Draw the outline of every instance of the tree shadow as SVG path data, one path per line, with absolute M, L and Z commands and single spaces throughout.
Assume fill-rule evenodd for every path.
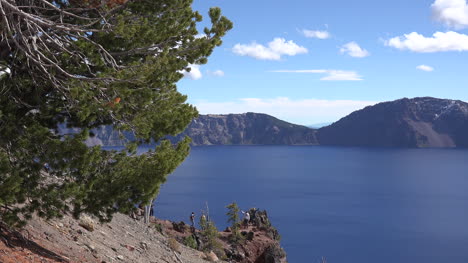
M 27 238 L 23 234 L 16 230 L 13 230 L 7 226 L 0 222 L 0 239 L 7 247 L 12 248 L 18 248 L 27 249 L 36 254 L 43 257 L 60 262 L 70 262 L 69 259 L 63 257 L 63 256 L 56 254 L 56 253 L 45 248 L 33 241 L 29 237 L 29 232 Z

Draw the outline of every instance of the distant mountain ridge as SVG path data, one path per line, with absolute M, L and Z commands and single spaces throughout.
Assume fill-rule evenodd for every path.
M 218 115 L 201 115 L 196 119 L 194 119 L 184 132 L 176 137 L 177 139 L 187 135 L 192 138 L 192 145 L 325 145 L 379 147 L 453 147 L 468 148 L 468 103 L 457 100 L 440 99 L 428 97 L 420 97 L 411 99 L 405 98 L 393 101 L 380 103 L 354 112 L 334 123 L 328 126 L 317 129 L 310 128 L 285 122 L 267 114 L 253 113 Z M 119 134 L 109 126 L 92 131 L 97 135 L 89 140 L 91 144 L 100 144 L 108 146 L 117 146 L 122 145 L 122 140 L 132 140 L 134 136 L 130 133 Z
M 278 119 L 270 115 L 258 113 L 245 113 L 243 114 L 236 114 L 218 115 L 214 114 L 206 115 L 201 115 L 190 123 L 184 132 L 175 137 L 169 137 L 169 139 L 176 141 L 186 136 L 191 137 L 193 146 L 208 145 L 317 145 L 316 130 L 303 126 L 289 123 Z M 97 129 L 91 130 L 94 135 L 85 142 L 89 145 L 122 146 L 124 141 L 134 141 L 134 135 L 129 132 L 120 132 L 113 130 L 111 126 L 104 126 Z M 65 128 L 64 125 L 61 129 L 61 133 L 74 133 L 79 132 L 75 129 Z
M 292 124 L 278 119 L 267 114 L 253 113 L 245 113 L 243 114 L 213 115 L 201 115 L 190 124 L 183 134 L 192 138 L 192 145 L 267 145 L 317 145 L 316 130 L 304 126 Z
M 361 146 L 404 147 L 468 147 L 468 103 L 457 100 L 440 99 L 429 97 L 422 97 L 410 99 L 406 98 L 394 101 L 380 103 L 352 113 L 329 126 L 319 129 L 317 134 L 320 145 Z

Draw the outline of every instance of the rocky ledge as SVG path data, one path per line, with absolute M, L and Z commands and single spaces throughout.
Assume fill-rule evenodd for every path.
M 34 217 L 22 231 L 9 230 L 6 226 L 0 225 L 0 262 L 6 263 L 29 262 L 97 262 L 101 263 L 108 262 L 182 263 L 224 262 L 261 263 L 286 263 L 285 253 L 279 244 L 279 235 L 269 222 L 265 211 L 259 222 L 251 225 L 240 231 L 245 238 L 235 245 L 229 242 L 230 230 L 218 233 L 217 238 L 221 247 L 214 251 L 198 251 L 196 246 L 189 247 L 185 245 L 189 236 L 201 243 L 204 238 L 199 230 L 192 229 L 184 223 L 176 223 L 151 218 L 151 224 L 145 224 L 142 219 L 137 218 L 133 219 L 129 216 L 120 214 L 115 216 L 111 223 L 99 224 L 91 218 L 85 216 L 78 220 L 66 215 L 62 219 L 47 221 Z
M 278 232 L 272 225 L 269 219 L 266 211 L 262 211 L 250 209 L 250 214 L 255 216 L 247 226 L 242 226 L 239 231 L 242 238 L 236 242 L 232 241 L 233 230 L 229 227 L 219 233 L 216 241 L 220 246 L 212 250 L 212 254 L 206 256 L 212 261 L 216 261 L 219 259 L 223 259 L 229 262 L 252 263 L 287 263 L 285 250 L 280 245 L 280 236 Z M 202 231 L 193 228 L 183 222 L 177 223 L 165 220 L 156 220 L 155 224 L 162 229 L 165 234 L 173 238 L 183 244 L 190 244 L 189 240 L 194 240 L 193 245 L 194 249 L 203 250 L 207 241 Z

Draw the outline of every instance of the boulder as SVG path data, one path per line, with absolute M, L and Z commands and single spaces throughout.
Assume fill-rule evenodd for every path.
M 243 261 L 246 257 L 245 253 L 240 249 L 237 249 L 232 247 L 228 249 L 226 249 L 224 250 L 225 254 L 226 254 L 227 258 L 234 260 L 238 262 Z
M 281 263 L 282 259 L 286 257 L 286 254 L 282 248 L 277 244 L 271 244 L 264 252 L 255 262 L 256 263 Z
M 208 252 L 210 253 L 206 253 L 205 258 L 207 260 L 211 262 L 215 262 L 219 261 L 219 260 L 216 254 L 212 251 Z
M 94 227 L 95 223 L 94 222 L 92 218 L 91 220 L 91 217 L 85 215 L 81 217 L 79 223 L 80 226 L 91 232 L 94 231 Z
M 254 234 L 255 236 L 254 232 L 251 231 L 247 233 L 246 238 L 247 240 L 252 241 L 254 238 Z
M 185 233 L 187 230 L 188 226 L 182 221 L 181 221 L 178 223 L 172 222 L 173 228 L 176 231 L 181 233 Z

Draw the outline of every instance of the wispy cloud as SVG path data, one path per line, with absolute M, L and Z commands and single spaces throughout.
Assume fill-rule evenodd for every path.
M 368 51 L 362 48 L 355 42 L 349 42 L 341 47 L 340 49 L 340 53 L 345 54 L 347 54 L 352 57 L 361 58 L 369 56 L 370 54 Z
M 304 99 L 296 100 L 285 97 L 280 97 L 276 98 L 244 98 L 236 100 L 221 102 L 204 102 L 194 103 L 201 114 L 218 114 L 241 113 L 250 112 L 265 113 L 290 122 L 307 125 L 312 123 L 327 122 L 335 121 L 347 115 L 352 112 L 377 103 L 374 101 L 336 100 Z
M 430 66 L 424 65 L 420 65 L 416 67 L 418 69 L 422 71 L 430 72 L 434 71 L 434 68 Z
M 310 70 L 277 70 L 271 71 L 269 72 L 288 73 L 304 73 L 319 74 L 323 74 L 326 75 L 319 80 L 330 81 L 359 81 L 363 80 L 362 77 L 357 72 L 353 71 L 326 69 L 314 69 Z
M 309 38 L 326 39 L 330 38 L 331 36 L 331 35 L 328 31 L 312 30 L 303 29 L 301 32 L 305 37 Z
M 222 77 L 226 74 L 221 70 L 217 70 L 213 71 L 207 70 L 207 74 L 211 76 L 220 77 Z
M 237 44 L 233 47 L 232 51 L 236 54 L 242 56 L 249 56 L 261 60 L 280 60 L 283 55 L 294 56 L 300 54 L 304 54 L 309 52 L 305 47 L 298 45 L 291 40 L 287 41 L 283 38 L 275 38 L 273 41 L 269 42 L 267 46 L 262 45 L 254 42 L 250 44 Z
M 453 31 L 447 32 L 438 32 L 434 33 L 432 37 L 426 37 L 418 33 L 414 32 L 407 34 L 403 36 L 395 37 L 385 41 L 385 45 L 396 48 L 402 50 L 409 50 L 414 52 L 423 53 L 445 52 L 450 51 L 468 51 L 468 35 L 458 33 Z
M 431 6 L 432 12 L 434 19 L 441 22 L 450 27 L 458 29 L 464 28 L 468 26 L 468 6 L 466 0 L 436 0 Z
M 187 78 L 194 80 L 197 80 L 202 78 L 202 74 L 200 70 L 200 65 L 190 64 L 188 67 L 191 69 L 189 73 L 189 71 L 182 71 L 182 73 L 186 79 Z

